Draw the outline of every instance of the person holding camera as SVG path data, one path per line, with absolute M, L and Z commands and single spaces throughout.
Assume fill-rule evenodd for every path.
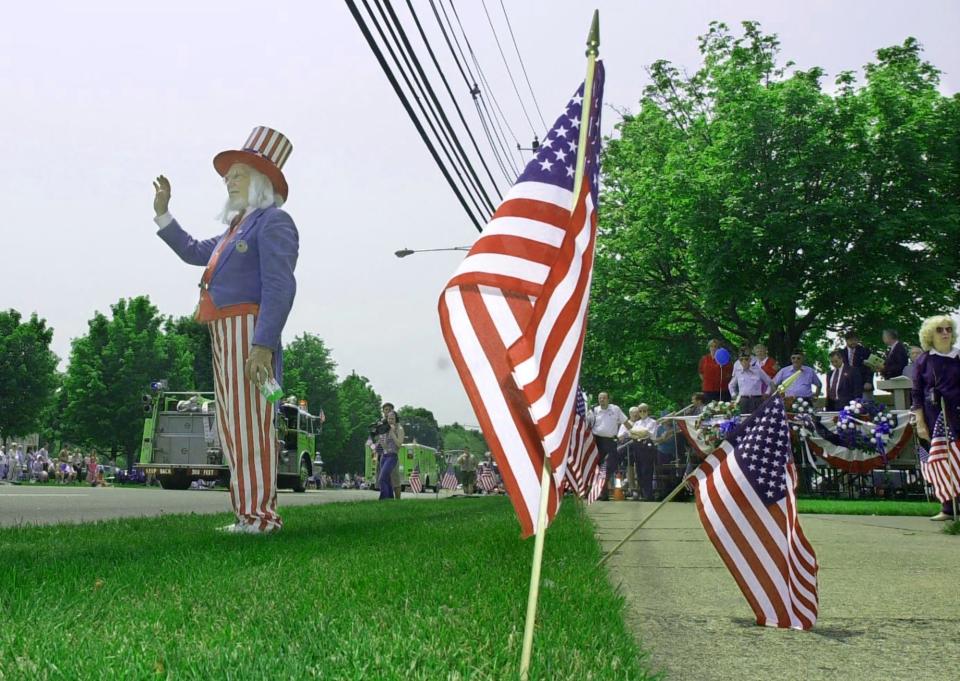
M 382 418 L 377 422 L 370 425 L 370 435 L 378 461 L 382 461 L 383 449 L 380 443 L 381 436 L 389 432 L 389 426 L 387 423 L 388 414 L 396 410 L 392 403 L 387 402 L 382 405 Z M 399 470 L 399 465 L 393 468 L 390 477 L 390 481 L 393 488 L 395 499 L 401 499 L 401 480 Z M 379 469 L 376 477 L 379 478 Z
M 399 449 L 404 440 L 404 433 L 403 428 L 399 423 L 397 414 L 388 402 L 384 407 L 385 418 L 376 425 L 376 449 L 379 459 L 378 487 L 380 492 L 379 499 L 382 500 L 395 498 L 395 491 L 398 499 L 400 488 L 399 474 L 397 470 Z

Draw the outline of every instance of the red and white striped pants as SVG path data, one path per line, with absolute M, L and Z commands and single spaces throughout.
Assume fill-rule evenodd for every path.
M 276 511 L 277 502 L 276 489 L 277 477 L 278 445 L 274 428 L 274 408 L 253 383 L 244 378 L 244 366 L 250 352 L 256 318 L 252 313 L 212 320 L 209 324 L 211 334 L 218 428 L 221 443 L 230 467 L 230 495 L 233 509 L 240 523 L 254 525 L 262 531 L 279 530 L 283 523 Z

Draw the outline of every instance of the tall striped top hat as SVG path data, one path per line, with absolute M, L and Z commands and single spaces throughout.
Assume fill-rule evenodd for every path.
M 253 130 L 240 150 L 227 150 L 216 155 L 213 161 L 214 167 L 221 176 L 225 176 L 233 164 L 238 163 L 247 164 L 265 175 L 270 179 L 275 191 L 286 201 L 288 194 L 288 186 L 282 169 L 292 150 L 292 146 L 288 139 L 281 133 L 265 126 L 257 126 Z

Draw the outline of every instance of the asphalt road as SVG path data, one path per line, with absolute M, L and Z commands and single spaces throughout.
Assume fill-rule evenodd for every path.
M 210 514 L 227 512 L 231 509 L 227 491 L 211 490 L 192 490 L 180 491 L 155 488 L 118 487 L 100 488 L 52 485 L 22 485 L 0 484 L 0 527 L 88 522 L 125 517 L 150 517 L 187 513 Z M 378 492 L 354 490 L 311 490 L 301 493 L 283 490 L 278 493 L 279 507 L 309 505 L 346 501 L 375 500 Z M 422 498 L 435 498 L 432 494 L 422 494 Z
M 608 563 L 609 579 L 627 599 L 626 621 L 650 655 L 653 668 L 667 671 L 667 680 L 715 681 L 769 679 L 813 681 L 843 679 L 847 681 L 920 681 L 955 678 L 960 667 L 960 621 L 957 573 L 960 538 L 941 533 L 942 524 L 917 517 L 841 516 L 802 514 L 799 521 L 817 554 L 820 567 L 820 617 L 809 633 L 756 627 L 749 606 L 703 531 L 693 504 L 669 504 Z M 653 503 L 603 502 L 588 507 L 602 546 L 607 551 L 653 508 Z

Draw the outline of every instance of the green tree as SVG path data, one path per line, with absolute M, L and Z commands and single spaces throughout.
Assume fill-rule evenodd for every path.
M 718 22 L 699 40 L 703 66 L 689 77 L 666 61 L 655 62 L 638 113 L 624 116 L 604 155 L 605 176 L 585 372 L 593 381 L 647 400 L 684 401 L 696 383 L 696 363 L 711 335 L 731 344 L 765 342 L 783 365 L 793 347 L 821 348 L 830 334 L 855 326 L 868 343 L 888 324 L 911 332 L 925 315 L 960 306 L 957 244 L 960 232 L 960 98 L 940 95 L 938 70 L 923 60 L 916 39 L 878 51 L 859 85 L 851 73 L 840 73 L 833 96 L 822 89 L 822 69 L 792 70 L 792 63 L 780 64 L 778 39 L 747 21 L 739 38 Z
M 54 330 L 34 313 L 25 322 L 18 311 L 11 309 L 6 311 L 0 311 L 0 438 L 33 433 L 41 427 L 41 410 L 51 402 L 56 385 L 56 367 L 59 360 L 50 349 Z
M 65 403 L 62 425 L 65 440 L 98 447 L 111 452 L 111 458 L 121 452 L 129 456 L 138 449 L 142 436 L 143 423 L 142 396 L 154 379 L 167 378 L 172 390 L 188 389 L 192 380 L 193 356 L 182 337 L 176 334 L 167 335 L 162 332 L 166 321 L 145 295 L 122 300 L 111 306 L 111 319 L 97 311 L 88 324 L 88 334 L 73 341 L 69 366 L 64 381 Z
M 471 452 L 476 455 L 482 456 L 489 448 L 481 432 L 477 430 L 469 429 L 457 423 L 445 425 L 440 428 L 440 433 L 444 451 L 462 450 L 465 446 L 470 448 Z
M 336 364 L 332 359 L 330 351 L 318 336 L 306 333 L 295 339 L 284 348 L 283 381 L 284 392 L 308 401 L 308 410 L 316 415 L 322 408 L 325 420 L 320 440 L 320 452 L 325 461 L 332 463 L 342 450 L 345 440 L 345 431 L 341 413 L 338 384 L 335 372 Z
M 439 446 L 440 442 L 439 426 L 432 412 L 427 409 L 406 405 L 397 409 L 400 422 L 404 427 L 406 439 L 415 439 L 420 444 L 435 448 Z
M 344 430 L 344 444 L 336 459 L 332 462 L 330 470 L 336 473 L 354 473 L 364 471 L 364 446 L 368 436 L 368 426 L 379 419 L 381 414 L 381 397 L 373 388 L 367 378 L 352 372 L 338 385 L 338 396 L 342 426 Z
M 214 392 L 214 385 L 210 331 L 206 325 L 199 322 L 192 316 L 183 316 L 178 318 L 169 320 L 164 330 L 168 336 L 176 335 L 182 338 L 193 359 L 191 376 L 186 387 L 188 389 L 206 392 Z

